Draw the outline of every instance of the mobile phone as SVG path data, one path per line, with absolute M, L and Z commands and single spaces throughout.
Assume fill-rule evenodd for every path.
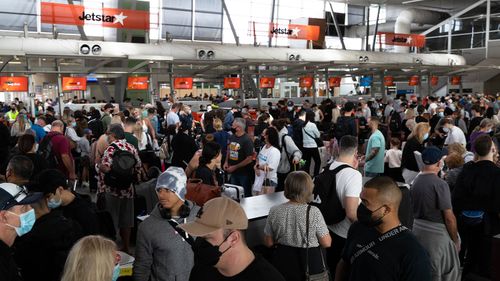
M 76 188 L 78 180 L 75 180 L 73 186 L 73 191 L 76 191 Z

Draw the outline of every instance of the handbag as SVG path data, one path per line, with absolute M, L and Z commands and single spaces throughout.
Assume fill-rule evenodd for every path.
M 323 272 L 315 274 L 309 274 L 309 215 L 311 207 L 311 205 L 307 205 L 306 224 L 306 256 L 306 269 L 305 273 L 306 281 L 329 281 L 330 277 L 329 270 L 326 268 L 323 255 L 320 249 L 320 253 L 323 267 Z
M 186 188 L 187 190 L 185 197 L 188 200 L 193 202 L 199 206 L 203 206 L 206 202 L 214 198 L 221 196 L 221 188 L 217 186 L 207 185 L 209 184 L 204 184 L 202 180 L 194 178 L 188 180 Z
M 303 132 L 305 133 L 314 140 L 318 148 L 323 147 L 324 145 L 323 140 L 322 142 L 321 138 L 316 138 L 314 137 L 310 134 L 303 128 Z

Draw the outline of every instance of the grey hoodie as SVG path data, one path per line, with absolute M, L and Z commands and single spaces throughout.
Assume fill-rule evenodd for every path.
M 293 157 L 293 159 L 299 161 L 302 157 L 302 153 L 296 145 L 292 138 L 288 136 L 284 138 L 285 145 L 284 146 L 282 143 L 283 136 L 287 135 L 288 131 L 285 126 L 279 133 L 279 141 L 281 148 L 281 157 L 279 165 L 277 171 L 279 173 L 287 173 L 291 171 L 290 163 L 287 157 Z M 289 154 L 285 153 L 285 146 L 288 153 Z
M 135 281 L 188 281 L 194 263 L 193 254 L 191 247 L 175 230 L 166 219 L 162 218 L 158 206 L 156 206 L 151 213 L 151 215 L 139 225 L 136 247 L 136 254 L 133 273 Z M 191 209 L 190 215 L 185 219 L 177 219 L 177 223 L 183 223 L 193 221 L 199 209 L 200 208 L 189 202 Z

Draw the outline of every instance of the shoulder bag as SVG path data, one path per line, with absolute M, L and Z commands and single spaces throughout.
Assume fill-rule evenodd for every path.
M 221 196 L 221 187 L 217 186 L 213 186 L 206 184 L 205 185 L 201 179 L 192 178 L 194 179 L 188 179 L 186 188 L 187 190 L 185 198 L 190 201 L 194 202 L 197 206 L 202 206 L 211 199 Z
M 326 267 L 325 264 L 323 254 L 320 247 L 318 247 L 319 252 L 320 250 L 321 259 L 323 267 L 323 272 L 316 274 L 310 274 L 309 271 L 309 221 L 311 205 L 307 205 L 306 222 L 306 269 L 305 273 L 306 281 L 328 281 L 330 280 L 330 276 L 329 271 Z
M 321 138 L 316 138 L 314 137 L 305 130 L 305 128 L 303 128 L 303 132 L 313 139 L 315 142 L 318 148 L 323 147 L 324 145 L 324 144 Z

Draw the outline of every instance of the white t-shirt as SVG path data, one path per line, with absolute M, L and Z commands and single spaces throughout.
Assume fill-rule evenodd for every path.
M 390 169 L 391 168 L 399 168 L 401 167 L 402 151 L 398 149 L 390 149 L 386 151 L 384 162 L 388 163 Z
M 345 168 L 336 174 L 336 190 L 342 205 L 345 209 L 344 203 L 346 197 L 354 197 L 359 198 L 363 186 L 361 173 L 359 171 L 352 168 Z M 347 238 L 347 234 L 351 224 L 350 220 L 346 216 L 343 221 L 333 225 L 328 225 L 328 228 L 337 235 L 344 238 Z M 335 161 L 330 165 L 330 171 L 345 163 L 337 161 Z
M 268 148 L 267 149 L 265 145 L 261 150 L 258 155 L 258 162 L 260 166 L 265 165 L 267 164 L 271 170 L 269 171 L 267 175 L 267 179 L 276 183 L 278 182 L 277 175 L 277 169 L 280 161 L 281 155 L 280 151 L 276 148 L 272 146 Z
M 181 122 L 180 121 L 179 117 L 176 112 L 171 111 L 167 114 L 167 126 L 174 125 Z
M 453 126 L 448 133 L 448 135 L 446 139 L 445 140 L 445 145 L 449 145 L 455 143 L 459 143 L 463 145 L 464 148 L 466 145 L 466 140 L 465 135 L 461 129 L 455 126 Z
M 438 105 L 434 102 L 433 102 L 429 104 L 429 110 L 431 115 L 435 113 L 437 108 L 438 108 Z

